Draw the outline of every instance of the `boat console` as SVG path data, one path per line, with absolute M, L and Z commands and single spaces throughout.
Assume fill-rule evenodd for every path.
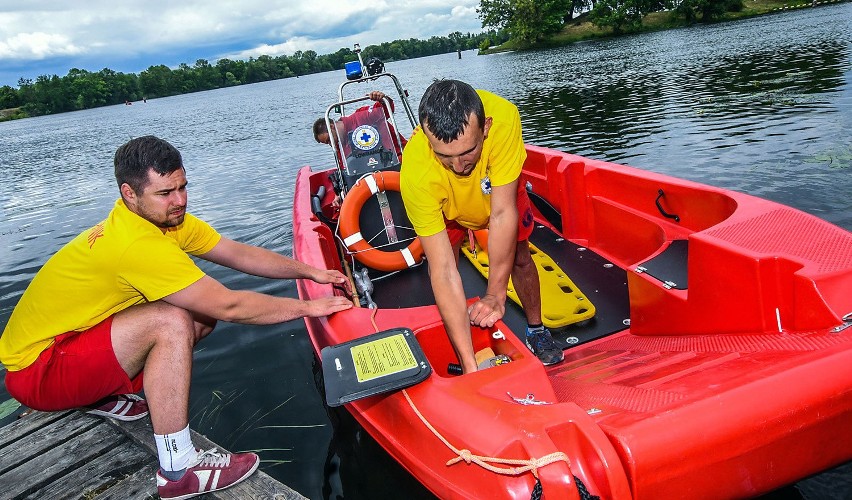
M 324 117 L 331 145 L 335 152 L 335 161 L 340 177 L 340 190 L 343 195 L 363 176 L 380 171 L 400 171 L 402 149 L 406 141 L 405 130 L 400 130 L 400 125 L 405 125 L 407 131 L 412 131 L 417 125 L 417 120 L 407 99 L 407 94 L 396 76 L 385 71 L 383 62 L 373 57 L 364 65 L 360 48 L 356 43 L 354 51 L 359 59 L 346 64 L 347 81 L 343 82 L 338 89 L 338 100 L 327 107 Z M 382 86 L 389 89 L 382 101 L 373 102 L 368 94 Z M 401 104 L 407 123 L 397 123 L 395 103 Z
M 376 307 L 368 297 L 373 287 L 372 280 L 379 276 L 419 265 L 423 260 L 423 251 L 405 212 L 400 193 L 399 175 L 406 138 L 417 126 L 417 120 L 407 98 L 407 93 L 396 76 L 385 71 L 384 64 L 374 57 L 364 64 L 360 48 L 356 43 L 354 51 L 359 60 L 345 64 L 347 80 L 339 86 L 337 100 L 327 107 L 324 117 L 334 155 L 335 169 L 329 173 L 329 184 L 322 183 L 312 187 L 312 212 L 330 228 L 342 256 L 342 265 L 350 276 L 363 306 Z M 369 95 L 376 90 L 385 96 L 376 101 Z

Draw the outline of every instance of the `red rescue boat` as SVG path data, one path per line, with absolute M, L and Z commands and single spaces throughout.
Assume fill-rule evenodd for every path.
M 344 401 L 346 408 L 379 443 L 417 479 L 440 498 L 530 498 L 538 485 L 546 498 L 683 499 L 756 497 L 852 459 L 852 233 L 813 216 L 770 201 L 618 164 L 529 145 L 522 176 L 536 208 L 536 228 L 530 242 L 582 291 L 595 315 L 553 329 L 555 339 L 565 347 L 565 362 L 545 368 L 526 348 L 518 333 L 523 334 L 519 307 L 508 307 L 505 319 L 490 329 L 473 328 L 474 348 L 505 356 L 512 361 L 463 376 L 452 375 L 456 360 L 432 296 L 422 256 L 410 251 L 412 259 L 400 255 L 413 247 L 398 192 L 378 185 L 399 168 L 399 160 L 371 162 L 363 156 L 346 157 L 342 145 L 345 135 L 331 142 L 342 152 L 334 156 L 338 167 L 321 171 L 304 166 L 298 174 L 293 208 L 294 257 L 321 268 L 344 270 L 351 277 L 359 306 L 328 318 L 305 319 L 315 351 L 366 338 L 373 333 L 404 328 L 412 332 L 430 368 L 423 380 L 408 387 Z M 364 245 L 352 250 L 352 234 L 342 237 L 337 206 L 358 182 L 375 179 L 366 203 L 362 198 L 356 230 L 374 256 L 361 260 Z M 345 84 L 373 83 L 390 76 L 411 121 L 415 122 L 398 80 L 381 69 L 374 74 L 356 75 L 341 87 L 339 101 L 329 107 L 328 124 L 334 126 L 333 113 L 359 100 L 342 99 Z M 485 278 L 463 258 L 460 268 L 470 298 L 484 292 Z M 299 297 L 310 299 L 346 292 L 301 280 L 298 285 Z M 393 270 L 376 269 L 376 260 L 391 262 Z M 378 238 L 370 236 L 370 219 L 376 220 Z M 555 293 L 553 311 L 565 302 Z

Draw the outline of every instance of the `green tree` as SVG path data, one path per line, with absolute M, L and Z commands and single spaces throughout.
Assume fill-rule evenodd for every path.
M 447 38 L 459 49 L 463 46 L 464 39 L 464 35 L 460 32 L 456 31 L 457 32 L 450 33 Z
M 5 86 L 0 87 L 0 109 L 5 109 L 19 107 L 20 105 L 20 99 L 18 93 L 16 89 L 8 85 L 3 85 Z
M 195 75 L 195 80 L 198 90 L 208 90 L 218 88 L 222 86 L 222 78 L 217 68 L 213 66 L 205 59 L 197 59 L 193 68 L 193 72 Z
M 304 53 L 297 50 L 291 57 L 287 58 L 288 67 L 292 70 L 295 75 L 299 76 L 303 75 L 308 74 L 308 66 L 307 62 L 303 58 Z
M 709 22 L 719 19 L 724 13 L 732 11 L 740 11 L 743 7 L 743 0 L 682 0 L 675 10 L 678 14 L 683 16 L 687 21 L 692 22 L 698 21 L 699 15 L 702 22 Z
M 481 0 L 480 5 L 476 10 L 482 22 L 482 27 L 491 26 L 500 29 L 507 29 L 512 21 L 514 15 L 513 0 Z
M 172 81 L 170 82 L 169 87 L 175 94 L 189 93 L 201 90 L 196 79 L 196 74 L 192 68 L 186 63 L 180 63 L 177 69 L 172 71 L 171 74 Z
M 225 74 L 224 82 L 224 86 L 228 87 L 238 85 L 240 85 L 241 81 L 237 80 L 234 74 L 228 71 Z
M 216 62 L 216 68 L 220 74 L 220 78 L 224 86 L 240 85 L 245 73 L 246 62 L 241 60 L 235 61 L 225 58 L 223 58 Z
M 108 68 L 105 68 L 97 73 L 106 86 L 107 91 L 106 104 L 118 104 L 128 100 L 133 101 L 137 100 L 141 98 L 141 92 L 138 85 L 138 78 L 136 74 L 125 74 L 120 72 L 116 72 Z
M 57 75 L 42 75 L 37 77 L 34 83 L 30 80 L 19 80 L 19 86 L 25 97 L 23 104 L 24 111 L 31 116 L 71 111 L 73 108 L 72 100 L 66 94 L 69 89 Z
M 151 66 L 146 70 L 142 71 L 139 76 L 139 85 L 143 93 L 147 97 L 163 97 L 178 93 L 171 90 L 170 83 L 172 79 L 171 69 L 164 65 L 158 65 L 156 66 Z
M 642 14 L 637 0 L 599 0 L 596 4 L 590 15 L 591 21 L 596 25 L 602 28 L 609 27 L 617 34 L 627 31 L 635 30 L 641 26 Z
M 288 58 L 285 56 L 279 56 L 275 61 L 278 68 L 280 74 L 280 78 L 287 78 L 297 76 L 290 68 L 288 64 Z
M 246 65 L 246 69 L 243 80 L 243 83 L 255 83 L 265 81 L 269 79 L 269 76 L 266 72 L 266 66 L 263 62 L 259 62 L 251 56 Z
M 590 20 L 599 27 L 609 27 L 617 34 L 627 31 L 634 31 L 642 26 L 642 17 L 652 12 L 672 9 L 672 0 L 598 0 L 590 14 Z
M 357 60 L 357 56 L 348 48 L 340 48 L 337 52 L 330 54 L 324 56 L 332 69 L 342 69 L 346 62 Z
M 573 6 L 572 0 L 481 0 L 480 6 L 477 11 L 484 27 L 490 26 L 499 29 L 505 29 L 512 38 L 523 43 L 534 44 L 561 30 L 566 16 L 570 16 Z
M 63 78 L 63 85 L 68 92 L 73 104 L 73 109 L 85 109 L 102 106 L 107 104 L 109 96 L 109 91 L 106 84 L 100 74 L 94 73 L 74 68 Z

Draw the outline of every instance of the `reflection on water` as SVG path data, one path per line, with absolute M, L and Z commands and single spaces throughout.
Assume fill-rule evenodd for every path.
M 762 196 L 810 212 L 851 230 L 852 110 L 849 3 L 729 23 L 583 43 L 552 50 L 477 57 L 469 52 L 385 64 L 409 88 L 413 107 L 434 77 L 458 78 L 503 95 L 519 104 L 527 142 L 644 168 Z M 43 262 L 74 235 L 103 219 L 118 194 L 112 172 L 112 154 L 128 138 L 152 133 L 167 139 L 181 150 L 188 169 L 190 210 L 231 238 L 290 254 L 292 246 L 291 199 L 296 171 L 305 164 L 326 168 L 334 162 L 327 146 L 314 143 L 309 125 L 323 113 L 342 80 L 342 71 L 67 114 L 0 123 L 0 326 L 5 324 L 23 289 Z M 199 346 L 195 359 L 191 414 L 193 427 L 232 450 L 261 449 L 264 470 L 312 498 L 364 497 L 371 490 L 380 497 L 389 493 L 380 486 L 389 475 L 404 483 L 407 476 L 386 457 L 380 459 L 364 433 L 345 425 L 336 436 L 313 381 L 311 348 L 302 322 L 270 327 L 223 325 Z M 203 269 L 230 287 L 296 297 L 294 284 L 250 277 L 204 264 Z M 361 475 L 346 472 L 373 462 Z M 0 388 L 0 402 L 9 396 Z
M 538 144 L 647 168 L 774 199 L 817 214 L 843 227 L 852 228 L 849 206 L 850 166 L 849 96 L 850 34 L 838 11 L 852 9 L 842 6 L 806 17 L 791 13 L 749 21 L 748 33 L 740 23 L 677 30 L 562 48 L 520 59 L 518 66 L 521 74 L 535 73 L 517 93 L 528 138 Z

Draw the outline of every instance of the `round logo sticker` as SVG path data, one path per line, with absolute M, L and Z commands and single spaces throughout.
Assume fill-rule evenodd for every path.
M 490 195 L 492 191 L 491 181 L 489 176 L 487 176 L 482 179 L 480 183 L 482 192 L 486 195 Z
M 363 151 L 367 151 L 373 149 L 379 142 L 380 138 L 377 129 L 369 125 L 360 125 L 352 132 L 351 137 L 352 142 L 355 147 Z

